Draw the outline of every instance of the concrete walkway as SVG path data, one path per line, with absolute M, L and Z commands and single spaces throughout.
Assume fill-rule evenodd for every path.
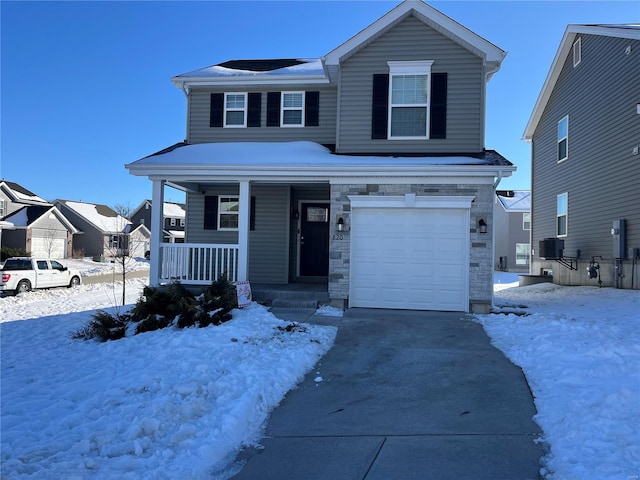
M 234 479 L 321 480 L 396 480 L 413 479 L 458 480 L 462 479 L 513 480 L 538 479 L 543 446 L 533 441 L 542 433 L 531 417 L 537 412 L 523 373 L 491 345 L 481 326 L 470 321 L 464 314 L 363 309 L 349 309 L 343 318 L 314 316 L 308 312 L 283 309 L 274 313 L 282 319 L 340 325 L 335 345 L 297 388 L 289 393 L 270 417 L 262 444 L 265 449 L 249 449 L 240 453 L 238 460 L 247 462 Z M 322 383 L 313 382 L 317 376 L 322 376 Z

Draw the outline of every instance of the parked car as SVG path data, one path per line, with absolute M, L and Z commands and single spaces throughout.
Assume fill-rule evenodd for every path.
M 1 271 L 0 292 L 8 292 L 21 293 L 36 289 L 59 287 L 73 287 L 81 284 L 82 280 L 79 271 L 67 267 L 55 260 L 24 257 L 13 257 L 6 260 Z

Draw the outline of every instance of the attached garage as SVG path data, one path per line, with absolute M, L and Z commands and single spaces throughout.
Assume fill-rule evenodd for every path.
M 469 222 L 471 202 L 474 197 L 437 197 L 408 195 L 402 196 L 351 196 L 351 232 L 350 307 L 358 307 L 454 311 L 469 311 Z
M 33 237 L 31 243 L 31 257 L 62 259 L 66 258 L 66 250 L 67 242 L 66 238 L 35 237 Z

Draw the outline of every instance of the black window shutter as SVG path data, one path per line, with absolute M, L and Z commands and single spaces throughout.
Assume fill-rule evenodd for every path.
M 224 93 L 212 93 L 210 103 L 210 127 L 223 127 L 223 115 Z
M 319 91 L 311 91 L 305 93 L 305 126 L 319 126 Z
M 261 93 L 257 92 L 257 93 L 248 93 L 248 106 L 247 127 L 261 127 Z
M 217 230 L 218 204 L 218 196 L 204 196 L 204 230 Z
M 269 128 L 269 126 L 280 126 L 280 114 L 281 92 L 267 92 L 267 119 L 266 124 Z
M 250 230 L 255 230 L 255 226 L 256 206 L 256 198 L 255 196 L 251 196 L 250 207 Z
M 372 115 L 372 128 L 371 139 L 387 139 L 388 127 L 389 74 L 374 74 L 373 77 Z
M 433 73 L 431 80 L 431 100 L 430 123 L 430 139 L 446 139 L 447 96 L 447 73 Z

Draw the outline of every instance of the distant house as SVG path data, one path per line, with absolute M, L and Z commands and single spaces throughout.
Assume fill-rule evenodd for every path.
M 78 228 L 82 230 L 82 235 L 75 235 L 73 242 L 73 250 L 79 255 L 94 257 L 113 257 L 125 254 L 129 256 L 143 257 L 149 245 L 150 231 L 143 225 L 133 226 L 131 222 L 106 205 L 95 204 L 65 200 L 56 200 L 55 204 L 62 213 Z
M 0 184 L 0 219 L 10 224 L 11 228 L 2 230 L 2 247 L 23 250 L 34 257 L 40 257 L 58 259 L 66 258 L 72 256 L 72 240 L 74 235 L 80 233 L 68 219 L 52 204 L 16 183 L 2 180 Z
M 637 266 L 640 250 L 640 25 L 568 25 L 524 133 L 524 138 L 532 143 L 532 249 L 531 274 L 553 273 L 553 282 L 566 285 L 601 285 L 640 289 L 640 270 Z
M 187 193 L 185 245 L 162 245 L 163 211 L 152 211 L 151 284 L 179 281 L 202 286 L 224 273 L 232 280 L 274 284 L 314 282 L 326 286 L 331 302 L 339 306 L 487 312 L 492 302 L 494 184 L 513 173 L 515 166 L 495 151 L 485 149 L 486 84 L 499 69 L 506 52 L 420 0 L 405 1 L 321 58 L 235 59 L 176 76 L 171 81 L 187 98 L 187 140 L 125 166 L 134 175 L 148 177 L 152 182 L 152 205 L 163 204 L 165 184 Z
M 494 265 L 496 270 L 514 272 L 529 272 L 530 244 L 531 209 L 530 198 L 530 191 L 497 190 L 496 195 L 496 204 L 494 209 L 495 231 Z
M 169 202 L 164 202 L 163 207 L 163 242 L 172 243 L 183 243 L 185 235 L 185 223 L 186 213 L 184 204 Z M 135 225 L 144 225 L 150 229 L 152 214 L 152 204 L 151 200 L 144 200 L 133 212 L 130 217 L 131 222 Z

